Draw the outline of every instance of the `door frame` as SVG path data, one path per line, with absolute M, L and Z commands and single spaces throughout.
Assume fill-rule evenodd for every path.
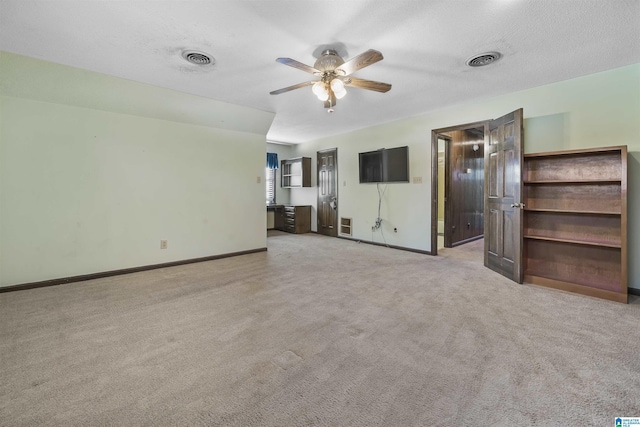
M 452 126 L 443 128 L 433 129 L 431 132 L 431 155 L 432 159 L 431 170 L 431 183 L 432 181 L 431 192 L 432 199 L 431 208 L 431 255 L 437 256 L 437 247 L 438 195 L 438 136 L 443 133 L 474 128 L 484 128 L 484 147 L 486 151 L 489 134 L 489 125 L 490 119 L 486 120 Z M 445 210 L 445 218 L 446 216 L 446 208 Z
M 325 235 L 331 237 L 339 237 L 339 212 L 340 204 L 338 198 L 339 185 L 338 176 L 338 148 L 336 147 L 316 151 L 316 183 L 317 187 L 316 200 L 316 233 Z M 328 235 L 320 233 L 319 220 L 319 208 L 320 194 L 319 171 L 318 159 L 320 154 L 335 151 L 334 164 L 335 194 L 335 197 L 337 206 L 334 210 L 335 214 L 335 219 L 334 234 Z
M 444 247 L 451 247 L 451 231 L 446 225 L 450 223 L 452 214 L 451 209 L 451 204 L 447 202 L 447 197 L 451 192 L 451 180 L 449 175 L 451 172 L 450 158 L 451 152 L 451 145 L 453 142 L 453 138 L 442 133 L 437 133 L 437 140 L 441 139 L 445 142 L 444 151 L 444 163 L 443 167 L 444 169 L 443 174 L 445 182 L 444 183 L 444 205 L 442 208 L 444 212 L 444 216 L 443 221 L 445 226 L 443 227 Z M 440 210 L 439 201 L 439 196 L 440 182 L 437 180 L 438 191 L 436 195 L 437 200 L 436 209 Z M 440 172 L 440 166 L 438 163 L 438 169 L 437 174 L 439 180 Z M 436 247 L 437 245 L 437 238 L 438 234 L 436 228 Z M 436 226 L 438 225 L 436 220 Z M 437 154 L 439 155 L 439 150 Z

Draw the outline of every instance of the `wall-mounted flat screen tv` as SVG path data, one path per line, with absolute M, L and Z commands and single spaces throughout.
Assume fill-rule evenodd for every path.
M 359 179 L 360 183 L 377 183 L 400 182 L 409 182 L 409 167 L 408 146 L 386 149 L 382 149 L 374 151 L 359 153 Z

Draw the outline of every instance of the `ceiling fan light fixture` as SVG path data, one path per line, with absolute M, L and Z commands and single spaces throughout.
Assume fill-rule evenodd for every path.
M 334 79 L 330 81 L 332 82 L 330 84 L 331 88 L 334 92 L 338 92 L 344 90 L 344 83 L 342 80 L 335 78 Z
M 317 96 L 320 101 L 324 102 L 328 100 L 329 99 L 329 95 L 328 91 Z
M 328 100 L 330 95 L 329 90 L 324 82 L 319 82 L 315 84 L 314 85 L 315 88 L 314 93 L 318 99 L 323 102 Z
M 338 79 L 335 79 L 331 80 L 331 89 L 336 97 L 338 99 L 342 99 L 347 94 L 347 90 L 344 87 L 344 83 L 342 80 Z
M 322 81 L 318 81 L 312 85 L 312 92 L 316 95 L 319 100 L 323 102 L 328 100 L 329 98 L 329 89 L 326 84 L 326 83 Z
M 330 85 L 331 89 L 334 93 L 334 94 L 337 99 L 341 99 L 345 96 L 347 92 L 345 88 L 344 82 L 339 79 L 335 78 L 331 81 Z
M 325 92 L 327 92 L 325 86 L 324 82 L 320 81 L 316 82 L 312 85 L 312 91 L 316 96 L 320 96 Z

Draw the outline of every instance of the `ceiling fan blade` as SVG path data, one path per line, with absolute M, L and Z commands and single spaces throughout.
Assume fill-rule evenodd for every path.
M 374 81 L 358 78 L 350 77 L 343 80 L 346 86 L 350 86 L 385 93 L 391 89 L 392 85 L 390 84 Z
M 290 66 L 312 74 L 318 75 L 322 75 L 322 72 L 312 67 L 290 58 L 277 58 L 276 61 L 282 64 Z
M 293 90 L 304 87 L 313 85 L 316 82 L 312 81 L 301 83 L 298 84 L 283 88 L 270 92 L 271 95 L 275 95 L 279 94 Z
M 358 70 L 373 64 L 383 59 L 383 55 L 378 51 L 371 49 L 349 60 L 343 64 L 337 67 L 335 71 L 339 74 L 344 73 L 343 75 L 349 75 L 354 72 Z

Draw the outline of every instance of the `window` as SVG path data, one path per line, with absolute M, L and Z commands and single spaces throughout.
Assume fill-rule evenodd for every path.
M 275 183 L 276 169 L 271 168 L 267 167 L 266 170 L 266 201 L 267 204 L 275 204 Z
M 265 178 L 266 185 L 266 201 L 267 205 L 271 204 L 275 204 L 276 200 L 275 194 L 276 182 L 276 171 L 278 168 L 278 157 L 277 153 L 272 153 L 266 152 L 266 180 Z

